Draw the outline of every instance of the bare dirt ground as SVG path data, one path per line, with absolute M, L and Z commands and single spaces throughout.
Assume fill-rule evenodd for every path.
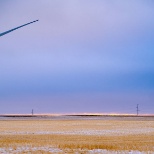
M 64 153 L 101 153 L 105 154 L 110 153 L 128 153 L 132 154 L 143 153 L 154 153 L 154 117 L 148 117 L 118 116 L 31 116 L 0 116 L 0 153 Z

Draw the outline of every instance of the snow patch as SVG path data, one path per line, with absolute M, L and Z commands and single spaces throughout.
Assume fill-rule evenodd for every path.
M 139 129 L 122 129 L 106 130 L 82 130 L 66 131 L 43 131 L 29 132 L 31 131 L 27 132 L 21 131 L 17 132 L 13 131 L 6 131 L 0 132 L 0 134 L 6 134 L 4 135 L 11 134 L 37 134 L 35 135 L 44 134 L 55 134 L 60 135 L 58 134 L 67 135 L 108 135 L 112 136 L 113 134 L 116 135 L 126 135 L 143 134 L 152 133 L 154 132 L 154 128 L 143 128 Z
M 60 153 L 63 151 L 57 148 L 49 147 L 29 147 L 25 146 L 27 147 L 23 147 L 11 148 L 0 148 L 0 153 L 2 154 L 6 154 L 7 153 L 12 154 L 26 152 L 30 152 L 41 151 L 54 153 L 57 154 L 55 153 Z
M 82 149 L 64 149 L 62 150 L 57 148 L 49 147 L 31 147 L 25 146 L 25 147 L 9 148 L 0 148 L 0 153 L 3 154 L 13 154 L 27 152 L 29 153 L 33 152 L 42 151 L 56 154 L 60 154 L 60 153 L 62 154 L 68 152 L 68 153 L 73 151 L 76 154 L 84 153 L 89 154 L 147 154 L 147 153 L 151 154 L 154 152 L 148 152 L 132 151 L 109 151 L 105 149 L 96 149 L 92 150 Z

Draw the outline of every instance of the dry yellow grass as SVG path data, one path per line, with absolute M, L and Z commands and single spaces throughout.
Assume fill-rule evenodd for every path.
M 144 152 L 150 151 L 154 152 L 154 121 L 152 120 L 120 120 L 104 120 L 98 119 L 92 120 L 86 120 L 88 119 L 82 120 L 70 120 L 0 120 L 0 148 L 7 148 L 12 147 L 14 150 L 18 147 L 27 147 L 25 146 L 34 147 L 53 147 L 65 150 L 66 152 L 69 148 L 73 151 L 75 149 L 89 149 L 87 150 L 96 149 L 103 149 L 120 151 L 125 150 L 129 150 L 146 151 Z M 37 151 L 40 153 L 43 151 Z M 43 153 L 49 153 L 44 151 Z
M 46 146 L 53 147 L 58 147 L 61 149 L 67 149 L 65 148 L 74 149 L 79 149 L 77 148 L 86 149 L 98 149 L 117 150 L 129 150 L 148 151 L 153 151 L 154 149 L 154 142 L 153 144 L 154 139 L 154 135 L 148 135 L 150 136 L 144 135 L 116 136 L 108 136 L 110 137 L 104 136 L 94 136 L 66 135 L 2 135 L 0 138 L 0 147 L 13 147 L 15 148 L 19 146 L 24 146 L 39 147 Z

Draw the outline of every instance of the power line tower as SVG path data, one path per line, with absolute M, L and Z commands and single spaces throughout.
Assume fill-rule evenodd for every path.
M 139 110 L 140 112 L 139 108 L 139 104 L 138 103 L 136 108 L 137 116 L 139 115 Z
M 34 114 L 34 110 L 32 108 L 32 113 L 31 111 L 32 115 Z

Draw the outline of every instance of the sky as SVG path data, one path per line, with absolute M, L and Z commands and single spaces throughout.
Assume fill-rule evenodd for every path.
M 70 113 L 119 113 L 136 114 L 136 105 L 139 104 L 140 114 L 154 114 L 154 19 L 154 4 L 153 0 L 109 0 L 53 0 L 28 0 L 24 1 L 18 0 L 0 0 L 0 33 L 32 21 L 39 19 L 39 21 L 33 24 L 8 34 L 0 38 L 0 114 L 29 114 L 33 108 L 35 113 Z

